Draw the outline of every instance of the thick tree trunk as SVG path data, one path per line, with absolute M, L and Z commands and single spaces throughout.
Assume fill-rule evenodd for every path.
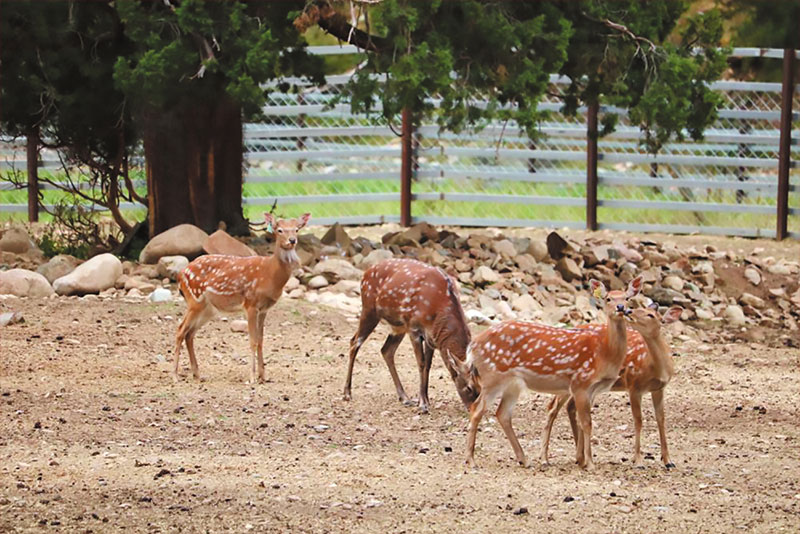
M 223 95 L 217 99 L 166 111 L 150 110 L 144 117 L 144 143 L 148 189 L 148 228 L 151 236 L 181 223 L 191 223 L 209 232 L 215 230 L 221 221 L 226 224 L 228 232 L 237 235 L 246 234 L 249 230 L 242 213 L 242 123 L 240 107 Z

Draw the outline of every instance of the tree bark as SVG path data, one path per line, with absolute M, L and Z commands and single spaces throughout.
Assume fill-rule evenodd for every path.
M 241 108 L 222 93 L 215 101 L 196 102 L 170 110 L 150 110 L 144 114 L 144 143 L 148 192 L 148 227 L 150 237 L 179 224 L 190 223 L 210 232 L 216 229 L 220 222 L 224 222 L 229 233 L 240 235 L 250 232 L 242 211 L 242 144 L 243 140 Z

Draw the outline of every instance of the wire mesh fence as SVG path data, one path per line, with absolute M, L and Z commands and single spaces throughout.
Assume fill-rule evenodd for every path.
M 701 142 L 677 141 L 666 144 L 655 157 L 641 146 L 641 131 L 629 122 L 624 111 L 602 106 L 599 113 L 618 113 L 619 121 L 616 131 L 598 141 L 598 221 L 601 228 L 649 231 L 719 233 L 752 236 L 775 236 L 781 84 L 723 81 L 714 84 L 726 102 Z M 387 123 L 379 111 L 370 116 L 353 113 L 343 91 L 349 76 L 329 76 L 325 87 L 314 87 L 299 79 L 285 80 L 269 92 L 262 122 L 245 125 L 244 149 L 247 166 L 243 197 L 243 212 L 252 220 L 261 220 L 261 213 L 275 206 L 279 215 L 294 216 L 311 209 L 317 223 L 363 224 L 400 221 L 401 126 Z M 549 94 L 539 107 L 548 114 L 540 124 L 540 137 L 532 141 L 513 123 L 491 123 L 476 131 L 446 133 L 431 123 L 417 124 L 413 136 L 412 218 L 433 223 L 466 225 L 586 227 L 586 109 L 580 109 L 576 117 L 562 114 L 558 93 L 567 81 L 553 75 Z M 24 171 L 24 145 L 3 144 L 0 160 L 0 218 L 25 218 L 26 192 L 9 181 L 11 162 Z M 800 168 L 791 168 L 788 228 L 796 237 L 800 232 Z M 61 192 L 44 189 L 44 204 L 56 201 Z M 44 172 L 58 173 L 57 163 L 47 154 Z M 794 113 L 793 139 L 800 138 L 798 112 Z M 800 160 L 800 144 L 791 147 L 792 160 Z M 800 91 L 795 92 L 793 109 L 800 110 Z

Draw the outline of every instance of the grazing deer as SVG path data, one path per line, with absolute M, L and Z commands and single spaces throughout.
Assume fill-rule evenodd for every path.
M 215 315 L 216 311 L 232 312 L 244 309 L 247 318 L 251 353 L 250 381 L 264 383 L 263 342 L 263 328 L 267 310 L 275 304 L 282 295 L 283 288 L 300 261 L 296 252 L 297 232 L 308 223 L 311 215 L 307 213 L 296 219 L 275 220 L 271 214 L 265 213 L 265 221 L 273 227 L 276 240 L 274 252 L 270 257 L 257 256 L 243 257 L 224 255 L 206 255 L 193 260 L 180 274 L 179 287 L 187 303 L 187 311 L 177 330 L 173 375 L 174 380 L 178 381 L 178 364 L 181 345 L 185 340 L 194 379 L 200 379 L 193 343 L 196 332 Z
M 666 468 L 675 467 L 669 457 L 666 436 L 663 397 L 664 390 L 674 374 L 674 366 L 669 349 L 661 333 L 661 325 L 671 323 L 680 319 L 683 309 L 677 305 L 669 308 L 662 318 L 658 313 L 656 303 L 652 303 L 649 307 L 634 310 L 631 315 L 632 324 L 628 329 L 628 346 L 625 361 L 620 376 L 612 387 L 611 391 L 628 391 L 635 429 L 635 439 L 633 465 L 640 466 L 643 460 L 640 445 L 642 423 L 641 400 L 643 393 L 650 392 L 658 426 L 661 448 L 661 458 Z M 568 394 L 552 398 L 548 408 L 548 418 L 542 438 L 541 463 L 547 463 L 549 442 L 552 427 L 559 411 L 565 402 L 570 399 L 567 408 L 574 439 L 577 446 L 580 441 L 580 432 L 575 417 L 575 406 Z M 602 325 L 586 325 L 579 327 L 598 331 L 606 327 Z M 580 462 L 581 450 L 577 449 L 577 457 Z
M 367 269 L 361 281 L 362 308 L 358 329 L 350 341 L 349 361 L 343 399 L 350 400 L 353 367 L 358 350 L 380 321 L 384 320 L 391 325 L 392 331 L 380 351 L 388 367 L 400 401 L 406 404 L 411 404 L 396 371 L 394 359 L 396 350 L 406 334 L 410 335 L 417 361 L 420 376 L 419 407 L 424 412 L 429 411 L 428 382 L 434 348 L 438 349 L 455 383 L 460 397 L 467 408 L 477 395 L 451 363 L 456 359 L 462 363 L 471 337 L 460 302 L 456 283 L 442 270 L 416 260 L 406 259 L 388 259 Z
M 587 469 L 593 468 L 591 449 L 591 406 L 596 395 L 610 389 L 617 379 L 625 358 L 627 339 L 625 318 L 630 312 L 626 301 L 640 292 L 642 284 L 641 276 L 631 281 L 626 291 L 607 291 L 601 282 L 592 279 L 591 286 L 594 297 L 605 301 L 604 308 L 608 318 L 607 328 L 597 332 L 587 329 L 559 328 L 523 321 L 507 321 L 494 326 L 477 336 L 468 347 L 466 364 L 458 371 L 480 384 L 480 394 L 470 408 L 470 418 L 467 445 L 467 464 L 474 467 L 474 450 L 479 421 L 497 397 L 501 398 L 496 417 L 511 444 L 518 462 L 524 466 L 529 465 L 511 424 L 513 408 L 524 388 L 541 392 L 572 396 L 575 400 L 578 418 L 583 434 L 584 461 L 580 464 Z

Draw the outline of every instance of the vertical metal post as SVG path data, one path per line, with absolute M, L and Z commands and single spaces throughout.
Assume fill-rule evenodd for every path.
M 401 157 L 401 190 L 400 223 L 403 226 L 411 226 L 411 186 L 414 162 L 413 159 L 413 127 L 411 110 L 405 107 L 402 112 L 402 135 L 401 144 L 402 148 Z
M 597 214 L 597 200 L 598 178 L 597 172 L 598 154 L 597 142 L 598 140 L 598 123 L 599 101 L 589 103 L 587 113 L 587 169 L 586 192 L 586 224 L 587 230 L 594 231 L 598 229 Z
M 779 164 L 777 206 L 777 216 L 776 239 L 781 241 L 787 237 L 788 208 L 789 176 L 791 158 L 792 100 L 793 102 L 794 84 L 795 51 L 792 47 L 784 49 L 780 132 L 779 151 Z
M 26 137 L 27 179 L 28 222 L 38 222 L 38 216 L 39 196 L 38 173 L 38 128 L 34 127 L 28 133 Z

